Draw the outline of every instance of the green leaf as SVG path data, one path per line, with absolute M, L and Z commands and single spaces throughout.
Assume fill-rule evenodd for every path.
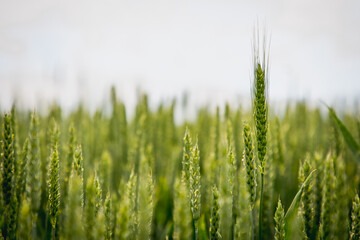
M 316 169 L 311 172 L 301 186 L 301 187 L 295 196 L 292 202 L 285 215 L 285 225 L 289 225 L 287 224 L 290 223 L 297 211 L 297 209 L 299 205 L 304 188 L 311 178 Z
M 359 145 L 351 134 L 350 132 L 342 122 L 337 116 L 333 108 L 329 107 L 328 107 L 330 114 L 333 118 L 335 122 L 339 128 L 345 140 L 345 141 L 350 149 L 358 160 L 360 161 L 360 147 Z

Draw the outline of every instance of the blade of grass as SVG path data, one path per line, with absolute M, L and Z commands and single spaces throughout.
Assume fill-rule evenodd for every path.
M 359 145 L 351 134 L 350 132 L 343 123 L 338 117 L 335 112 L 333 108 L 329 107 L 328 107 L 330 115 L 332 116 L 334 120 L 341 132 L 348 146 L 358 160 L 359 162 L 360 160 L 360 147 Z
M 316 169 L 314 169 L 308 176 L 303 183 L 294 198 L 285 215 L 285 229 L 287 233 L 286 236 L 290 236 L 291 235 L 289 231 L 289 226 L 291 226 L 291 223 L 293 219 L 297 212 L 298 207 L 300 202 L 303 191 L 306 185 L 307 185 Z

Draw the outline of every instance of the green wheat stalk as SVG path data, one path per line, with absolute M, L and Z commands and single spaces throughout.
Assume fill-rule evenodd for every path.
M 69 180 L 69 194 L 66 200 L 65 209 L 64 208 L 66 220 L 64 222 L 64 226 L 63 233 L 64 239 L 76 240 L 77 239 L 85 239 L 85 234 L 82 222 L 83 222 L 82 215 L 83 217 L 83 210 L 82 206 L 83 202 L 82 196 L 83 184 L 83 179 L 79 176 L 78 176 L 73 170 Z
M 29 172 L 32 174 L 29 174 L 30 197 L 31 211 L 33 215 L 33 221 L 35 221 L 36 215 L 39 209 L 40 205 L 40 147 L 38 127 L 38 117 L 36 113 L 32 113 L 31 117 L 30 134 L 30 141 L 31 157 L 29 163 Z
M 99 172 L 101 184 L 103 198 L 105 198 L 110 188 L 110 181 L 112 166 L 112 159 L 110 154 L 108 151 L 104 151 L 101 156 L 101 160 L 99 168 Z
M 81 185 L 83 186 L 81 189 L 81 194 L 82 203 L 81 205 L 83 209 L 85 204 L 84 200 L 85 195 L 84 194 L 84 186 L 85 188 L 84 179 L 84 175 L 83 160 L 82 149 L 81 145 L 78 145 L 75 150 L 74 155 L 73 169 L 75 174 L 81 179 Z
M 186 184 L 188 189 L 190 189 L 190 164 L 192 151 L 191 149 L 192 145 L 190 133 L 188 128 L 186 128 L 184 137 L 183 141 L 184 141 L 183 153 L 182 166 L 182 178 L 183 180 Z
M 190 200 L 191 210 L 194 222 L 195 230 L 195 240 L 199 239 L 198 238 L 198 223 L 201 213 L 201 189 L 200 168 L 200 164 L 199 166 L 200 161 L 199 148 L 197 143 L 196 143 L 192 151 L 190 162 Z
M 16 210 L 17 206 L 16 197 L 16 190 L 14 187 L 15 180 L 16 182 L 14 171 L 14 143 L 13 141 L 14 137 L 11 124 L 11 116 L 7 114 L 4 115 L 3 131 L 2 152 L 1 156 L 2 162 L 1 175 L 2 173 L 1 183 L 2 189 L 2 193 L 4 205 L 4 214 L 5 226 L 2 233 L 5 239 L 14 239 L 16 232 Z
M 173 238 L 177 240 L 181 240 L 190 239 L 192 236 L 192 230 L 191 213 L 189 203 L 188 189 L 187 188 L 186 183 L 176 178 L 175 185 L 174 208 L 173 207 L 174 225 L 174 231 Z
M 266 57 L 266 39 L 264 38 L 263 56 L 262 63 L 261 62 L 259 54 L 259 34 L 257 34 L 257 39 L 255 36 L 254 49 L 254 69 L 253 92 L 253 112 L 256 130 L 257 151 L 257 155 L 259 163 L 260 178 L 260 199 L 259 222 L 259 238 L 262 239 L 262 230 L 263 208 L 263 198 L 264 182 L 265 166 L 265 162 L 267 143 L 268 117 L 267 95 L 268 69 L 268 60 Z
M 275 214 L 274 221 L 275 219 L 275 237 L 274 235 L 275 240 L 285 240 L 285 224 L 284 209 L 282 205 L 281 200 L 279 199 Z
M 243 126 L 244 150 L 244 162 L 246 173 L 246 179 L 247 187 L 249 195 L 250 210 L 251 226 L 251 235 L 253 240 L 255 238 L 254 227 L 254 214 L 253 210 L 255 205 L 256 199 L 256 168 L 254 156 L 254 149 L 252 141 L 252 136 L 249 124 L 245 122 L 244 122 Z
M 313 212 L 312 208 L 311 189 L 311 183 L 310 183 L 306 185 L 305 184 L 301 199 L 303 212 L 302 215 L 304 222 L 304 226 L 305 226 L 304 230 L 306 238 L 310 239 L 311 238 L 312 230 L 312 220 Z M 302 183 L 304 182 L 311 172 L 311 167 L 309 157 L 308 155 L 300 168 L 299 177 L 299 182 Z
M 85 233 L 86 237 L 88 240 L 95 239 L 95 232 L 94 230 L 96 222 L 96 192 L 95 179 L 95 175 L 88 179 L 86 186 L 86 191 L 85 212 Z
M 141 182 L 139 192 L 140 196 L 139 201 L 139 226 L 138 239 L 150 239 L 152 226 L 153 208 L 153 196 L 154 186 L 153 179 L 151 171 L 151 169 L 146 173 L 144 172 L 141 176 L 140 180 Z
M 352 212 L 351 214 L 352 224 L 350 232 L 350 239 L 352 240 L 356 240 L 360 239 L 360 202 L 358 194 L 356 194 L 352 204 Z
M 324 173 L 323 172 L 321 164 L 322 160 L 322 158 L 321 154 L 317 152 L 314 156 L 314 160 L 316 169 L 320 169 L 314 174 L 316 174 L 315 181 L 312 192 L 313 197 L 314 201 L 314 208 L 313 225 L 312 230 L 313 228 L 312 234 L 312 238 L 315 239 L 319 234 L 318 235 L 319 228 L 321 221 L 322 204 L 323 198 L 323 186 L 322 182 Z
M 17 215 L 18 213 L 17 220 L 17 230 L 19 227 L 19 217 L 22 206 L 23 201 L 27 195 L 26 188 L 27 181 L 28 169 L 27 168 L 30 156 L 30 145 L 29 140 L 27 137 L 23 145 L 23 148 L 19 162 L 18 171 L 16 182 L 16 196 L 18 205 L 17 208 Z
M 63 186 L 62 197 L 63 200 L 61 204 L 61 209 L 65 208 L 64 207 L 63 205 L 67 200 L 67 198 L 69 190 L 69 182 L 74 161 L 75 143 L 75 139 L 74 126 L 72 123 L 69 128 L 69 134 L 67 150 L 67 156 L 65 165 L 64 170 L 64 177 L 62 185 Z
M 220 216 L 219 212 L 220 208 L 219 201 L 219 193 L 215 185 L 214 187 L 213 185 L 212 192 L 213 197 L 212 200 L 211 214 L 210 223 L 210 228 L 209 230 L 210 240 L 217 240 L 221 239 L 220 228 Z
M 345 168 L 345 164 L 344 160 L 341 155 L 338 158 L 337 163 L 336 180 L 336 189 L 337 199 L 336 208 L 337 210 L 338 208 L 336 222 L 337 220 L 338 224 L 336 231 L 338 236 L 346 236 L 348 232 L 349 226 L 348 216 L 349 210 L 349 205 L 348 194 L 349 190 L 347 184 L 347 177 Z
M 48 185 L 49 192 L 48 209 L 50 221 L 54 232 L 55 232 L 55 229 L 58 218 L 60 205 L 60 182 L 59 163 L 58 142 L 59 130 L 57 124 L 55 123 L 52 135 L 52 141 L 50 161 L 50 167 Z
M 96 191 L 95 204 L 95 215 L 97 215 L 100 210 L 100 209 L 102 205 L 102 191 L 100 181 L 98 176 L 96 172 L 95 173 L 94 182 Z
M 111 213 L 111 209 L 112 207 L 110 193 L 108 192 L 106 196 L 104 204 L 105 214 L 105 240 L 109 240 L 112 239 L 112 228 L 111 223 L 112 225 Z
M 323 194 L 323 199 L 321 216 L 322 232 L 322 238 L 325 239 L 332 238 L 334 233 L 333 229 L 334 223 L 334 210 L 336 197 L 335 190 L 335 184 L 336 178 L 335 180 L 334 169 L 333 156 L 330 152 L 326 158 L 326 163 Z
M 137 233 L 138 219 L 138 217 L 136 207 L 136 192 L 137 180 L 137 176 L 134 172 L 134 170 L 132 170 L 127 185 L 127 192 L 128 206 L 128 210 L 127 208 L 129 219 L 127 229 L 130 239 L 134 239 Z

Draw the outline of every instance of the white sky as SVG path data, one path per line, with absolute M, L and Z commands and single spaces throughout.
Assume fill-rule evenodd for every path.
M 247 101 L 250 96 L 250 83 L 252 50 L 251 45 L 253 31 L 257 18 L 261 26 L 265 24 L 271 39 L 270 62 L 270 98 L 276 101 L 307 98 L 316 101 L 321 100 L 331 103 L 340 99 L 347 104 L 360 97 L 360 0 L 329 0 L 325 1 L 297 0 L 256 1 L 252 0 L 191 1 L 147 0 L 108 0 L 16 1 L 0 0 L 0 108 L 8 107 L 16 96 L 24 106 L 30 107 L 56 99 L 63 107 L 73 107 L 80 99 L 84 99 L 92 106 L 100 106 L 108 97 L 109 87 L 113 84 L 117 85 L 119 96 L 130 105 L 134 104 L 137 86 L 147 92 L 153 102 L 169 99 L 174 96 L 180 97 L 185 90 L 189 92 L 192 103 L 198 105 L 207 102 L 222 104 L 226 101 Z

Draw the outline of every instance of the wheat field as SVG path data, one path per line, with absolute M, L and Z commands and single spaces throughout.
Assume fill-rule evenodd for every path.
M 147 95 L 143 93 L 136 106 L 134 117 L 128 118 L 125 104 L 117 98 L 115 87 L 109 91 L 109 102 L 113 110 L 108 114 L 100 107 L 93 115 L 81 103 L 76 110 L 66 115 L 57 104 L 50 105 L 48 113 L 20 109 L 14 104 L 11 111 L 4 111 L 0 121 L 2 126 L 1 145 L 0 238 L 7 239 L 227 239 L 360 239 L 359 163 L 360 159 L 360 119 L 353 113 L 344 113 L 340 118 L 332 108 L 323 105 L 311 106 L 305 101 L 287 104 L 283 114 L 277 115 L 273 113 L 268 94 L 268 75 L 267 60 L 255 54 L 251 107 L 233 106 L 225 103 L 215 109 L 205 107 L 198 109 L 194 120 L 175 124 L 174 113 L 177 106 L 176 101 L 161 104 L 155 109 L 150 108 Z

